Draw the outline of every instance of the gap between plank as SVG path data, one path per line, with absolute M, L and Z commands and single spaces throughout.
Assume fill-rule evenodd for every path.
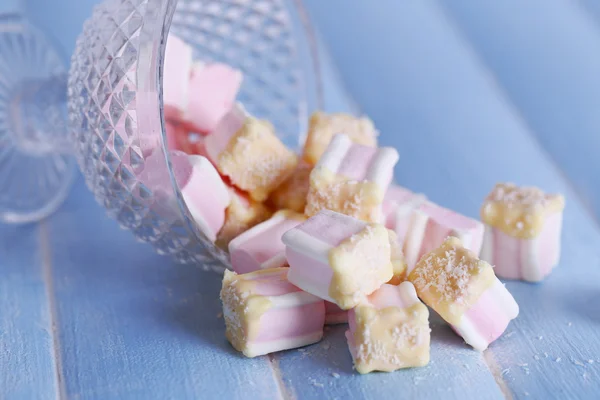
M 275 354 L 268 354 L 267 356 L 272 372 L 274 378 L 278 389 L 279 395 L 280 400 L 295 400 L 295 398 L 291 392 L 289 392 L 283 380 L 279 364 L 279 360 L 277 359 Z
M 59 400 L 66 400 L 67 398 L 64 382 L 62 356 L 59 336 L 58 331 L 58 319 L 53 280 L 52 273 L 52 256 L 49 243 L 47 225 L 46 221 L 39 222 L 39 240 L 42 259 L 42 270 L 44 279 L 46 294 L 48 301 L 48 310 L 50 317 L 50 325 L 53 344 L 54 368 L 56 383 L 56 398 Z
M 502 372 L 495 360 L 492 352 L 488 350 L 483 353 L 483 358 L 488 368 L 492 374 L 497 385 L 504 396 L 505 399 L 509 400 L 513 400 L 513 396 L 511 391 L 506 382 L 504 381 Z

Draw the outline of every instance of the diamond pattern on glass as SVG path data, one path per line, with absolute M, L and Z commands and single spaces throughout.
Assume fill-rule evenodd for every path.
M 180 211 L 181 201 L 170 187 L 155 193 L 138 180 L 137 173 L 145 167 L 147 144 L 160 143 L 160 126 L 149 132 L 139 132 L 136 78 L 139 46 L 144 23 L 160 18 L 156 4 L 166 0 L 143 0 L 108 0 L 95 8 L 92 18 L 85 23 L 73 56 L 69 84 L 69 120 L 79 162 L 87 183 L 99 202 L 106 207 L 109 215 L 117 219 L 122 227 L 132 230 L 139 240 L 151 243 L 159 253 L 173 255 L 178 262 L 201 264 L 206 269 L 220 269 L 227 258 L 202 235 L 196 235 L 190 228 L 188 216 Z M 301 80 L 300 59 L 295 47 L 293 30 L 284 0 L 179 0 L 170 30 L 194 47 L 196 59 L 225 62 L 243 70 L 245 78 L 240 97 L 249 110 L 258 116 L 272 120 L 280 136 L 291 146 L 296 146 L 299 130 L 303 131 L 306 119 L 305 88 Z

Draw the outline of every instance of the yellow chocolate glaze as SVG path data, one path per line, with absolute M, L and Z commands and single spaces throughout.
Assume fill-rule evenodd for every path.
M 548 217 L 555 213 L 563 211 L 565 203 L 564 196 L 556 194 L 546 194 L 536 187 L 519 187 L 510 183 L 498 183 L 485 200 L 481 209 L 481 219 L 485 223 L 500 230 L 510 236 L 521 239 L 532 239 L 540 234 Z
M 271 194 L 268 201 L 269 204 L 276 209 L 289 209 L 303 214 L 306 204 L 306 200 L 309 189 L 309 177 L 312 170 L 312 165 L 305 162 L 300 162 L 291 176 L 276 189 Z
M 280 275 L 281 279 L 285 279 L 287 268 L 273 268 L 258 271 L 247 274 L 239 275 L 231 271 L 225 271 L 222 287 L 220 295 L 223 305 L 226 328 L 225 336 L 235 349 L 249 356 L 247 350 L 247 343 L 256 337 L 260 329 L 260 318 L 271 308 L 272 304 L 268 297 L 257 294 L 255 288 L 260 278 L 264 278 L 270 275 L 275 276 Z
M 436 311 L 445 320 L 451 324 L 458 325 L 463 314 L 474 305 L 483 293 L 494 283 L 495 277 L 492 267 L 484 261 L 478 259 L 474 253 L 463 247 L 461 241 L 454 237 L 448 237 L 440 247 L 423 256 L 408 276 L 408 280 L 413 283 L 419 296 L 425 303 Z
M 329 255 L 329 263 L 333 273 L 329 289 L 329 295 L 339 307 L 345 310 L 353 308 L 383 284 L 390 280 L 393 274 L 388 232 L 386 228 L 380 224 L 370 223 L 363 229 L 340 243 L 340 245 L 330 250 Z
M 310 186 L 307 198 L 307 204 L 305 210 L 305 214 L 310 217 L 316 214 L 323 209 L 327 209 L 351 216 L 364 221 L 371 222 L 378 222 L 381 217 L 381 205 L 385 194 L 378 185 L 372 182 L 364 181 L 354 181 L 342 176 L 338 176 L 328 169 L 322 167 L 313 169 L 310 178 Z
M 396 234 L 393 230 L 388 230 L 391 253 L 391 259 L 393 270 L 393 277 L 386 283 L 394 285 L 398 285 L 406 280 L 406 276 L 407 266 L 401 247 Z
M 311 165 L 315 165 L 321 157 L 335 134 L 344 133 L 355 143 L 370 146 L 377 146 L 377 132 L 371 120 L 365 117 L 355 117 L 351 115 L 343 113 L 339 113 L 327 114 L 321 111 L 318 111 L 313 113 L 310 119 L 308 133 L 303 152 L 303 159 Z
M 225 223 L 218 233 L 215 245 L 227 251 L 229 242 L 247 230 L 271 217 L 272 211 L 262 203 L 249 199 L 243 199 L 241 194 L 231 193 L 231 202 L 226 211 L 225 218 Z
M 430 357 L 430 330 L 428 320 L 429 313 L 427 307 L 420 302 L 407 308 L 391 307 L 379 309 L 367 304 L 361 304 L 355 308 L 356 329 L 353 335 L 355 346 L 354 366 L 359 373 L 364 374 L 374 371 L 383 371 L 390 372 L 401 368 L 418 367 L 428 365 Z
M 281 142 L 274 132 L 274 128 L 270 122 L 248 117 L 243 126 L 231 139 L 226 148 L 219 156 L 217 162 L 217 167 L 222 174 L 228 176 L 234 185 L 247 192 L 255 200 L 261 202 L 267 199 L 268 195 L 290 176 L 296 167 L 299 158 Z

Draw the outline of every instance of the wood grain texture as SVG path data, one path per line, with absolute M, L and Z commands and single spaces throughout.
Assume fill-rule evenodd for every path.
M 66 399 L 130 399 L 244 398 L 271 399 L 279 397 L 278 387 L 267 358 L 244 359 L 231 348 L 225 339 L 219 294 L 221 277 L 216 274 L 205 273 L 199 268 L 174 265 L 171 261 L 154 253 L 150 246 L 136 243 L 130 233 L 120 230 L 114 221 L 108 220 L 80 180 L 68 202 L 49 222 L 49 234 L 52 251 L 52 275 L 54 282 Z
M 55 368 L 55 357 L 51 309 L 48 299 L 48 292 L 45 282 L 44 263 L 39 244 L 39 229 L 37 225 L 31 225 L 19 227 L 0 225 L 0 399 L 57 399 L 57 372 Z
M 512 282 L 507 285 L 521 306 L 521 315 L 504 336 L 486 352 L 486 360 L 493 371 L 497 367 L 512 397 L 552 398 L 589 398 L 600 390 L 596 355 L 600 354 L 598 308 L 594 299 L 599 291 L 600 235 L 597 226 L 555 164 L 534 137 L 534 133 L 521 116 L 523 111 L 516 108 L 454 24 L 433 2 L 380 2 L 378 7 L 356 4 L 348 8 L 335 1 L 329 5 L 337 10 L 337 17 L 345 24 L 327 25 L 328 11 L 315 6 L 313 11 L 348 87 L 383 132 L 382 141 L 397 146 L 402 156 L 396 174 L 398 181 L 427 194 L 435 201 L 475 217 L 483 198 L 497 180 L 505 180 L 538 185 L 548 190 L 566 192 L 567 202 L 563 232 L 563 258 L 560 266 L 547 281 L 540 285 Z M 376 24 L 389 28 L 355 31 L 353 26 L 372 26 Z
M 524 2 L 516 0 L 484 2 L 438 0 L 453 20 L 454 24 L 469 42 L 509 99 L 517 108 L 537 139 L 564 171 L 579 193 L 594 210 L 596 217 L 600 216 L 600 176 L 597 172 L 600 168 L 600 159 L 597 155 L 600 144 L 600 73 L 600 22 L 577 1 L 563 0 L 552 1 L 536 0 Z
M 400 183 L 425 193 L 436 202 L 476 218 L 482 199 L 498 179 L 536 185 L 566 194 L 562 265 L 542 284 L 507 283 L 522 309 L 503 337 L 482 354 L 468 348 L 437 316 L 432 316 L 432 363 L 425 368 L 361 376 L 352 371 L 342 325 L 327 329 L 325 340 L 313 346 L 249 360 L 241 357 L 226 343 L 219 299 L 220 277 L 195 268 L 178 266 L 135 240 L 104 215 L 80 180 L 66 205 L 39 229 L 35 226 L 0 228 L 0 398 L 15 399 L 213 399 L 458 398 L 462 399 L 531 398 L 596 398 L 600 390 L 600 268 L 600 228 L 584 206 L 588 199 L 594 208 L 600 196 L 593 174 L 597 166 L 592 150 L 598 139 L 590 134 L 596 121 L 591 112 L 597 80 L 578 57 L 596 45 L 596 29 L 575 2 L 529 3 L 513 15 L 508 11 L 517 3 L 511 0 L 503 4 L 445 3 L 429 0 L 414 2 L 379 0 L 377 6 L 361 1 L 331 0 L 327 2 L 305 1 L 339 70 L 340 76 L 322 51 L 326 108 L 332 112 L 351 108 L 339 79 L 382 131 L 381 143 L 398 147 L 402 157 L 395 174 Z M 554 64 L 537 77 L 535 66 L 546 67 L 532 57 L 538 51 Z M 492 17 L 497 13 L 500 21 L 511 21 L 515 28 L 501 30 Z M 569 100 L 563 109 L 556 106 L 548 92 Z M 544 21 L 527 30 L 528 18 Z M 563 140 L 573 131 L 581 143 Z M 591 54 L 591 68 L 595 68 L 597 55 Z M 575 130 L 567 124 L 569 118 L 577 122 Z M 581 85 L 589 77 L 591 89 Z M 560 35 L 549 29 L 553 23 Z

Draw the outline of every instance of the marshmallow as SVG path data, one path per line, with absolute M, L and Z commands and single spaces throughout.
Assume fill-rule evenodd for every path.
M 285 246 L 282 241 L 282 235 L 287 231 L 295 227 L 300 224 L 306 219 L 304 215 L 287 210 L 283 210 L 276 213 L 269 219 L 257 225 L 238 236 L 229 243 L 229 251 L 231 259 L 232 268 L 239 273 L 243 273 L 252 272 L 261 269 L 280 267 L 287 265 L 285 254 Z
M 192 65 L 189 81 L 189 98 L 183 118 L 188 123 L 199 133 L 208 134 L 214 131 L 218 123 L 233 106 L 242 82 L 243 76 L 240 71 L 222 63 L 215 63 L 205 64 L 201 62 L 197 62 Z
M 306 140 L 303 152 L 303 159 L 311 165 L 315 165 L 322 156 L 334 135 L 342 133 L 347 135 L 354 143 L 375 147 L 377 144 L 377 132 L 371 120 L 365 117 L 359 118 L 343 113 L 328 114 L 318 111 L 310 117 L 308 134 Z
M 338 134 L 333 139 L 325 152 L 310 174 L 310 185 L 305 212 L 308 216 L 312 216 L 324 209 L 328 209 L 370 222 L 379 222 L 382 218 L 382 204 L 384 196 L 392 179 L 394 166 L 398 160 L 398 152 L 392 148 L 374 148 L 353 143 L 349 137 L 345 135 Z
M 407 268 L 402 251 L 401 246 L 398 241 L 398 239 L 394 231 L 388 229 L 388 238 L 390 245 L 390 253 L 393 272 L 393 276 L 387 283 L 391 285 L 398 285 L 405 281 L 406 281 L 406 274 Z M 326 313 L 326 325 L 345 323 L 348 322 L 348 312 L 343 310 L 334 303 L 326 301 L 325 303 Z
M 454 236 L 460 239 L 464 246 L 479 256 L 483 237 L 484 228 L 482 223 L 427 201 L 413 211 L 406 232 L 403 249 L 409 272 L 423 255 L 436 248 L 449 236 Z
M 292 174 L 297 164 L 297 157 L 275 135 L 273 126 L 269 122 L 256 119 L 248 115 L 241 104 L 237 104 L 226 114 L 212 134 L 205 138 L 205 147 L 208 155 L 223 175 L 227 176 L 236 187 L 248 192 L 255 201 L 262 201 Z
M 413 211 L 426 202 L 427 198 L 421 194 L 416 194 L 409 190 L 395 184 L 391 184 L 386 192 L 382 206 L 383 216 L 383 220 L 387 228 L 394 230 L 398 237 L 399 242 L 402 244 L 404 241 L 411 217 Z
M 383 225 L 365 222 L 326 209 L 310 219 L 285 233 L 282 239 L 286 247 L 286 256 L 290 267 L 288 278 L 290 282 L 308 292 L 337 305 L 343 310 L 347 310 L 357 305 L 368 295 L 393 277 L 388 230 Z
M 430 331 L 428 319 L 429 313 L 427 307 L 419 301 L 413 285 L 409 282 L 404 282 L 397 286 L 384 285 L 368 297 L 367 301 L 348 312 L 349 329 L 345 333 L 356 371 L 363 374 L 375 371 L 383 371 L 390 372 L 401 368 L 418 367 L 428 365 L 430 357 Z
M 168 37 L 165 52 L 163 75 L 163 100 L 165 117 L 171 119 L 180 119 L 181 115 L 187 108 L 189 96 L 189 79 L 192 66 L 192 48 L 177 36 L 170 34 Z
M 191 136 L 186 125 L 184 124 L 168 121 L 167 120 L 165 128 L 167 139 L 167 143 L 169 150 L 178 150 L 190 155 L 200 155 L 205 156 L 206 154 L 202 138 L 198 136 L 196 141 L 191 141 Z
M 532 187 L 518 187 L 513 184 L 497 184 L 482 206 L 481 215 L 485 228 L 481 258 L 495 266 L 495 273 L 500 277 L 510 279 L 519 279 L 531 282 L 538 282 L 545 278 L 559 262 L 560 254 L 560 240 L 563 210 L 565 201 L 563 196 L 554 194 L 545 194 L 540 189 Z
M 167 145 L 170 150 L 175 150 L 186 151 L 180 147 L 180 137 L 186 134 L 185 130 L 179 125 L 171 122 L 167 121 L 165 126 L 165 130 L 167 141 Z
M 334 303 L 329 302 L 325 300 L 325 308 L 326 312 L 325 323 L 327 325 L 343 324 L 348 322 L 348 311 L 343 310 L 338 306 Z
M 216 243 L 220 248 L 227 249 L 230 242 L 236 237 L 240 235 L 256 225 L 266 220 L 271 217 L 272 213 L 264 204 L 252 200 L 244 193 L 230 186 L 229 190 L 231 201 L 229 206 L 226 211 L 225 223 L 218 234 Z
M 406 280 L 407 266 L 399 239 L 394 231 L 388 229 L 390 248 L 391 259 L 393 270 L 393 277 L 387 283 L 393 285 L 398 285 L 402 282 Z
M 172 170 L 184 200 L 194 220 L 202 232 L 207 236 L 209 240 L 214 241 L 225 220 L 225 211 L 230 202 L 230 197 L 226 187 L 213 165 L 204 157 L 195 155 L 191 156 L 179 151 L 170 151 Z M 144 168 L 139 175 L 140 182 L 155 192 L 171 192 L 171 183 L 163 151 L 155 151 L 146 161 Z M 179 209 L 175 199 L 170 195 L 172 209 Z
M 324 301 L 295 287 L 286 280 L 286 268 L 273 268 L 240 275 L 226 270 L 220 295 L 223 305 L 223 311 L 226 327 L 226 337 L 233 347 L 248 357 L 253 357 L 283 350 L 295 348 L 318 342 L 322 338 L 325 315 Z
M 463 247 L 460 240 L 455 237 L 448 237 L 440 247 L 423 256 L 407 278 L 413 283 L 420 298 L 450 324 L 457 333 L 462 336 L 466 343 L 478 350 L 483 351 L 505 331 L 510 321 L 518 316 L 519 308 L 513 297 L 495 275 L 491 266 L 484 261 L 479 260 L 473 252 Z
M 277 209 L 289 209 L 303 214 L 306 204 L 306 200 L 309 189 L 309 177 L 312 170 L 312 165 L 301 161 L 296 168 L 292 175 L 276 189 L 271 194 L 269 198 L 269 203 Z

